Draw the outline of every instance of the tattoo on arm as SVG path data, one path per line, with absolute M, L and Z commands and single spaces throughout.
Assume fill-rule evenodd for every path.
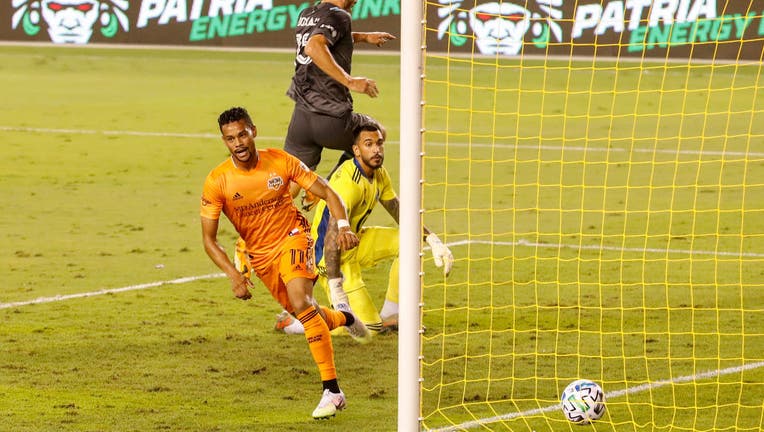
M 337 221 L 334 217 L 330 217 L 327 228 L 324 246 L 324 253 L 327 276 L 330 279 L 340 277 L 340 263 L 341 253 L 337 238 L 339 233 L 337 225 Z
M 399 199 L 396 197 L 390 200 L 379 200 L 382 205 L 392 217 L 396 223 L 399 223 L 399 210 L 400 206 Z
M 379 200 L 382 205 L 393 218 L 395 222 L 399 224 L 399 214 L 400 204 L 399 199 L 396 197 L 390 200 Z M 431 232 L 427 227 L 423 226 L 423 239 L 425 239 Z

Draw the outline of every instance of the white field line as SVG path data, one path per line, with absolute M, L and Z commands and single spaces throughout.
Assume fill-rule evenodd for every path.
M 479 240 L 465 240 L 449 243 L 449 245 L 457 246 L 467 244 L 484 244 L 502 246 L 529 247 L 540 248 L 565 249 L 582 250 L 607 251 L 630 253 L 680 254 L 687 255 L 705 255 L 729 257 L 750 258 L 764 258 L 764 253 L 746 252 L 734 252 L 680 249 L 640 248 L 629 248 L 613 246 L 594 245 L 561 244 L 532 242 L 524 239 L 521 239 L 515 242 L 502 242 Z
M 582 250 L 600 250 L 633 253 L 677 254 L 696 255 L 729 256 L 743 258 L 764 258 L 764 254 L 750 252 L 746 253 L 736 252 L 694 250 L 647 248 L 623 248 L 611 246 L 595 245 L 556 244 L 531 242 L 523 238 L 515 242 L 497 242 L 477 240 L 464 240 L 447 243 L 452 247 L 473 244 L 484 244 L 500 246 L 546 248 Z M 181 284 L 206 279 L 221 278 L 226 276 L 222 273 L 193 276 L 170 280 L 153 282 L 112 289 L 103 289 L 96 291 L 48 297 L 42 297 L 30 300 L 4 303 L 0 303 L 0 309 L 4 309 L 23 306 L 61 301 L 72 299 L 83 298 L 150 288 L 173 284 Z M 423 249 L 428 250 L 429 246 Z
M 516 145 L 499 143 L 435 142 L 429 142 L 425 144 L 441 147 L 449 146 L 460 147 L 478 147 L 483 148 L 537 150 L 592 152 L 609 153 L 607 152 L 685 155 L 697 155 L 712 156 L 764 158 L 764 152 L 719 151 L 701 150 L 689 150 L 642 148 L 593 147 L 564 145 L 556 146 L 544 145 L 540 146 L 526 145 Z M 190 133 L 168 132 L 110 130 L 74 129 L 25 127 L 0 125 L 0 132 L 60 133 L 94 135 L 115 135 L 157 137 L 169 137 L 209 139 L 218 139 L 219 135 L 208 133 Z M 257 136 L 261 140 L 268 141 L 283 142 L 285 137 L 281 136 Z M 399 145 L 399 141 L 388 140 L 387 144 Z
M 219 138 L 219 135 L 214 134 L 196 133 L 161 132 L 141 131 L 107 130 L 74 129 L 52 128 L 20 127 L 12 126 L 0 126 L 0 131 L 7 132 L 22 132 L 45 133 L 65 133 L 69 134 L 102 135 L 122 135 L 135 136 L 158 137 L 202 138 Z M 257 137 L 263 139 L 277 139 L 277 137 Z
M 607 400 L 629 394 L 633 394 L 674 384 L 697 381 L 745 371 L 764 367 L 764 362 L 755 362 L 750 364 L 703 372 L 697 374 L 682 376 L 676 378 L 664 380 L 660 380 L 616 391 L 606 392 L 605 399 Z M 428 430 L 434 432 L 448 432 L 474 428 L 497 422 L 532 416 L 548 412 L 560 410 L 560 404 L 555 404 L 544 407 L 520 412 L 512 413 L 471 421 L 448 427 Z
M 89 43 L 85 45 L 59 44 L 47 42 L 0 41 L 0 46 L 43 47 L 61 49 L 80 49 L 85 48 L 96 52 L 100 49 L 191 51 L 236 52 L 264 52 L 294 54 L 294 48 L 239 47 L 170 45 L 137 44 Z M 600 56 L 593 58 L 589 56 L 576 56 L 527 54 L 522 56 L 500 58 L 500 60 L 513 61 L 520 61 L 524 59 L 540 61 L 553 60 L 563 62 L 575 61 L 590 64 L 595 64 L 600 61 L 608 63 L 636 63 L 659 66 L 669 64 L 690 65 L 714 65 L 757 66 L 761 64 L 756 61 L 716 59 L 685 59 L 628 57 Z M 493 61 L 497 60 L 497 55 L 485 55 L 473 53 L 456 53 L 430 50 L 425 52 L 429 57 L 442 58 L 483 59 Z M 358 49 L 354 53 L 376 56 L 400 56 L 400 52 L 392 50 Z M 27 53 L 13 53 L 8 55 L 23 55 Z
M 106 54 L 99 54 L 99 49 L 113 50 L 118 49 L 128 51 L 136 51 L 143 50 L 215 52 L 226 52 L 235 53 L 239 52 L 258 53 L 278 53 L 293 56 L 295 51 L 293 47 L 274 48 L 260 47 L 234 47 L 212 46 L 162 45 L 120 44 L 89 43 L 85 45 L 73 44 L 62 44 L 38 42 L 8 41 L 0 41 L 0 46 L 15 46 L 35 48 L 73 49 L 90 49 L 90 54 L 74 54 L 75 56 L 94 59 L 111 58 L 136 59 L 134 56 L 118 55 L 112 53 Z M 274 64 L 284 65 L 282 61 L 265 60 L 260 58 L 242 58 L 234 57 L 223 59 L 219 59 L 207 57 L 203 58 L 170 58 L 166 57 L 160 61 L 177 61 L 203 63 L 215 62 L 220 63 L 242 62 Z M 354 53 L 374 57 L 380 57 L 401 56 L 398 51 L 368 49 L 354 49 Z M 26 52 L 0 53 L 0 55 L 17 57 L 21 56 L 30 57 L 39 57 L 45 55 L 45 53 L 31 51 Z M 375 67 L 379 66 L 399 68 L 399 63 L 387 63 L 374 64 Z M 584 58 L 590 62 L 592 60 Z M 369 63 L 364 61 L 364 65 Z
M 58 295 L 51 297 L 41 297 L 32 300 L 4 303 L 0 303 L 0 309 L 4 309 L 30 305 L 55 302 L 73 299 L 82 298 L 139 290 L 173 284 L 182 284 L 199 280 L 221 278 L 225 276 L 224 272 L 204 275 L 187 277 L 164 281 L 160 281 L 135 285 L 112 289 L 103 289 L 96 291 L 63 295 Z

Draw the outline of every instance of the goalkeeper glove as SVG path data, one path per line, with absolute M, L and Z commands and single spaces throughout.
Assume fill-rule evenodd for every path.
M 444 275 L 448 276 L 451 270 L 454 261 L 452 253 L 447 246 L 445 246 L 435 233 L 431 233 L 426 237 L 426 241 L 429 245 L 433 256 L 434 262 L 437 267 L 443 267 Z

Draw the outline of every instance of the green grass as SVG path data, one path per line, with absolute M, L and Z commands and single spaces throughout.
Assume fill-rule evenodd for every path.
M 281 147 L 292 106 L 286 95 L 293 60 L 286 54 L 57 48 L 1 47 L 0 78 L 4 84 L 0 126 L 25 129 L 1 131 L 0 191 L 10 204 L 0 218 L 1 303 L 26 301 L 42 297 L 90 292 L 220 272 L 202 252 L 198 210 L 203 177 L 228 153 L 217 135 L 217 114 L 235 104 L 248 107 L 260 130 L 259 146 Z M 397 337 L 379 337 L 373 346 L 360 348 L 346 338 L 336 338 L 335 351 L 341 383 L 349 398 L 349 409 L 330 422 L 314 422 L 309 416 L 320 396 L 319 376 L 302 337 L 287 337 L 271 330 L 279 309 L 262 286 L 257 285 L 252 302 L 236 301 L 225 279 L 210 279 L 131 292 L 0 310 L 0 430 L 26 431 L 101 430 L 123 431 L 388 430 L 395 424 Z M 359 57 L 357 69 L 378 77 L 383 94 L 377 102 L 397 105 L 397 67 L 391 60 Z M 381 304 L 386 267 L 367 278 Z M 235 235 L 226 222 L 220 238 L 232 247 Z M 380 114 L 397 137 L 397 119 Z M 326 152 L 327 165 L 336 161 L 337 152 Z M 106 131 L 151 132 L 149 136 Z
M 764 134 L 760 67 L 637 67 L 633 64 L 523 61 L 471 65 L 428 58 L 426 88 L 425 220 L 446 242 L 472 241 L 451 247 L 458 261 L 446 284 L 425 254 L 423 397 L 424 425 L 432 428 L 552 406 L 567 383 L 580 376 L 595 379 L 609 392 L 764 361 L 764 221 L 764 157 L 756 145 Z M 0 140 L 0 191 L 7 204 L 0 217 L 1 304 L 219 273 L 202 250 L 197 203 L 205 174 L 227 155 L 215 124 L 218 113 L 233 105 L 247 106 L 259 127 L 258 147 L 281 147 L 293 104 L 285 95 L 292 69 L 291 54 L 277 53 L 0 46 Z M 303 339 L 271 331 L 278 306 L 258 284 L 251 302 L 234 300 L 226 279 L 211 278 L 138 290 L 0 310 L 0 431 L 211 431 L 394 430 L 397 418 L 397 337 L 388 335 L 363 348 L 342 337 L 335 339 L 335 356 L 349 408 L 331 421 L 315 422 L 308 417 L 319 397 L 318 375 Z M 592 430 L 759 430 L 763 425 L 764 367 L 676 383 L 610 399 L 606 418 Z M 399 67 L 397 57 L 356 55 L 354 73 L 376 78 L 383 93 L 377 100 L 355 95 L 357 110 L 379 117 L 388 128 L 387 167 L 398 178 Z M 488 424 L 490 430 L 572 430 L 555 410 Z M 384 265 L 368 273 L 367 284 L 381 305 L 388 267 Z M 220 238 L 232 246 L 236 234 L 226 222 Z M 319 171 L 326 172 L 339 154 L 327 151 Z M 379 209 L 369 223 L 391 224 Z
M 13 431 L 68 430 L 105 430 L 126 431 L 167 430 L 244 431 L 248 430 L 363 429 L 366 424 L 377 430 L 386 430 L 389 419 L 375 419 L 367 414 L 383 405 L 394 405 L 395 393 L 388 383 L 378 381 L 376 374 L 395 376 L 395 337 L 379 337 L 373 349 L 360 349 L 347 338 L 335 338 L 336 359 L 347 391 L 352 394 L 350 410 L 331 422 L 317 423 L 308 417 L 318 398 L 316 370 L 303 340 L 276 334 L 270 330 L 275 312 L 271 299 L 259 291 L 251 303 L 233 301 L 220 280 L 52 304 L 19 308 L 4 313 L 1 398 L 3 404 L 2 423 Z

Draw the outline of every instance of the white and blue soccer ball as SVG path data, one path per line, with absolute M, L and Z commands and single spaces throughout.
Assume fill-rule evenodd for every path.
M 569 384 L 562 393 L 561 402 L 561 408 L 567 420 L 579 424 L 587 424 L 592 421 L 600 419 L 605 413 L 605 396 L 601 387 L 596 383 L 590 380 L 580 379 Z

